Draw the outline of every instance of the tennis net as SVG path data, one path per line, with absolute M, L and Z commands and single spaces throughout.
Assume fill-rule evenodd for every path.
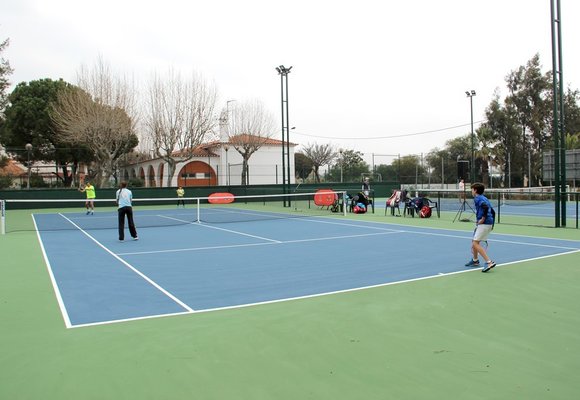
M 536 226 L 554 226 L 555 215 L 556 193 L 554 185 L 541 187 L 498 189 L 485 189 L 484 195 L 489 199 L 497 214 L 495 223 Z M 410 191 L 407 197 L 426 197 L 438 203 L 439 210 L 455 213 L 463 218 L 468 219 L 470 212 L 474 212 L 472 195 L 468 188 L 464 191 L 449 189 L 421 189 L 417 191 Z M 568 186 L 565 192 L 560 193 L 560 200 L 566 212 L 567 226 L 578 226 L 579 212 L 579 192 L 572 191 Z
M 183 198 L 185 205 L 177 205 L 177 198 L 150 198 L 133 200 L 135 223 L 137 228 L 171 226 L 195 223 L 204 223 L 213 224 L 243 222 L 304 217 L 341 215 L 347 211 L 344 205 L 345 194 L 341 192 L 331 192 L 332 204 L 325 203 L 321 205 L 319 193 L 277 194 L 238 196 L 217 193 L 209 197 Z M 117 209 L 114 199 L 95 199 L 95 212 L 87 214 L 85 207 L 85 199 L 8 199 L 1 201 L 2 213 L 1 234 L 20 231 L 40 231 L 80 229 L 84 230 L 107 229 L 117 229 Z
M 491 200 L 495 207 L 504 206 L 531 206 L 540 204 L 551 203 L 555 201 L 555 186 L 545 186 L 543 187 L 537 187 L 498 189 L 489 188 L 485 189 L 485 196 Z M 463 191 L 458 189 L 422 189 L 410 191 L 407 197 L 426 197 L 434 201 L 439 201 L 442 210 L 451 211 L 458 208 L 456 206 L 464 200 L 470 201 L 472 199 L 471 190 L 467 188 Z M 567 200 L 571 199 L 570 193 L 568 188 Z

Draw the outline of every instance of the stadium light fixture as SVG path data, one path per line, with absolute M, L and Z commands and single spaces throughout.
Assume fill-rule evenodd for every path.
M 288 75 L 293 67 L 291 66 L 287 68 L 283 65 L 279 65 L 276 69 L 281 78 L 281 96 L 282 118 L 282 169 L 283 187 L 285 192 L 290 193 L 291 175 L 290 161 L 289 138 L 290 129 L 289 122 L 288 88 Z

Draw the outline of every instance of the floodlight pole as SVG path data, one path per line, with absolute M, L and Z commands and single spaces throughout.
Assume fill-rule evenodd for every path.
M 290 193 L 291 176 L 290 173 L 290 162 L 289 139 L 289 116 L 288 93 L 288 76 L 293 66 L 287 68 L 280 64 L 276 69 L 281 78 L 281 104 L 282 126 L 282 169 L 283 177 L 282 175 L 283 191 L 285 193 Z M 290 202 L 288 199 L 288 206 L 290 206 Z M 284 206 L 286 206 L 286 201 L 284 201 Z
M 555 190 L 555 227 L 566 227 L 566 196 L 561 195 L 566 189 L 566 142 L 564 124 L 564 99 L 562 55 L 561 13 L 560 0 L 551 0 L 551 30 L 552 42 L 553 92 L 553 125 L 554 147 L 554 168 Z
M 224 146 L 224 149 L 226 153 L 226 183 L 229 187 L 230 183 L 230 171 L 228 159 L 228 155 L 230 139 L 230 125 L 231 127 L 230 118 L 230 103 L 235 102 L 237 100 L 233 99 L 227 101 L 226 104 L 227 126 L 227 142 Z
M 475 181 L 475 138 L 474 133 L 473 110 L 473 97 L 476 96 L 476 91 L 474 90 L 464 92 L 470 100 L 471 118 L 471 183 L 473 184 Z
M 226 185 L 228 186 L 230 185 L 229 172 L 228 153 L 229 149 L 229 145 L 225 144 L 224 149 L 226 153 L 226 166 L 225 164 L 226 170 Z
M 343 149 L 341 148 L 339 149 L 340 157 L 340 183 L 343 183 Z

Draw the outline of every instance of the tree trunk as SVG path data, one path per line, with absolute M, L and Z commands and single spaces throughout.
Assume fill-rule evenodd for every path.
M 315 181 L 316 183 L 320 183 L 319 167 L 317 166 L 315 166 L 314 169 L 315 177 Z
M 241 181 L 242 185 L 248 185 L 248 173 L 247 175 L 248 167 L 248 159 L 246 158 L 243 159 L 242 170 Z
M 176 167 L 176 163 L 174 159 L 170 157 L 164 158 L 166 157 L 162 158 L 167 162 L 167 187 L 171 187 L 172 185 L 172 180 L 175 173 Z
M 56 177 L 59 179 L 63 182 L 63 186 L 66 187 L 71 187 L 71 185 L 73 180 L 72 173 L 69 177 L 68 171 L 68 167 L 66 163 L 62 163 L 64 164 L 61 164 L 62 178 L 60 177 Z

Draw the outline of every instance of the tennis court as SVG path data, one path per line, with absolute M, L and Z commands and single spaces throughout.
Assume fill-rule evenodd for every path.
M 454 212 L 443 212 L 441 219 L 397 218 L 376 214 L 334 214 L 326 209 L 287 215 L 279 208 L 253 204 L 236 208 L 211 207 L 199 217 L 195 208 L 136 207 L 135 216 L 140 240 L 117 242 L 116 211 L 98 206 L 94 216 L 73 208 L 12 212 L 25 223 L 7 219 L 8 234 L 0 238 L 3 254 L 12 254 L 2 266 L 3 319 L 9 328 L 3 334 L 2 398 L 188 398 L 334 398 L 429 398 L 570 398 L 579 389 L 577 381 L 580 315 L 576 306 L 580 245 L 578 231 L 496 225 L 488 247 L 499 266 L 486 275 L 463 266 L 469 256 L 471 224 L 451 222 Z M 29 224 L 36 230 L 11 229 Z
M 141 229 L 139 242 L 117 242 L 116 237 L 116 214 L 110 211 L 98 212 L 94 216 L 77 213 L 38 214 L 33 216 L 56 292 L 61 299 L 63 316 L 67 326 L 72 326 L 182 313 L 189 313 L 299 298 L 444 275 L 466 271 L 464 264 L 471 233 L 459 233 L 442 229 L 409 228 L 393 224 L 366 222 L 320 217 L 286 218 L 271 218 L 272 212 L 236 209 L 236 215 L 243 214 L 249 221 L 214 224 L 189 222 L 195 210 L 165 209 L 137 211 L 136 220 L 147 220 L 149 225 L 162 225 Z M 578 242 L 499 235 L 490 242 L 496 262 L 504 264 L 580 250 Z M 203 216 L 231 214 L 232 208 L 212 207 Z M 166 220 L 184 224 L 163 226 Z M 114 229 L 101 229 L 107 225 Z

